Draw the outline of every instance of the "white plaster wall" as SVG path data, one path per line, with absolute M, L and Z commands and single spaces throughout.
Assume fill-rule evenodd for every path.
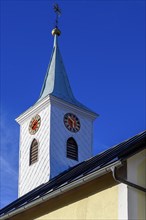
M 129 158 L 127 162 L 127 180 L 131 182 L 146 188 L 146 150 L 144 150 Z M 132 187 L 128 187 L 128 218 L 131 219 L 145 220 L 146 218 L 146 193 L 143 192 Z
M 50 154 L 49 150 L 50 136 L 50 107 L 48 104 L 47 106 L 40 110 L 36 113 L 36 112 L 26 120 L 25 121 L 20 127 L 20 143 L 19 174 L 19 196 L 21 196 L 40 185 L 48 181 L 50 176 L 50 159 L 49 154 Z M 29 156 L 30 146 L 34 138 L 38 141 L 39 145 L 38 157 L 38 161 L 35 163 L 29 166 Z M 41 124 L 39 129 L 34 136 L 30 134 L 28 129 L 31 118 L 37 114 L 41 115 Z
M 59 173 L 75 165 L 80 162 L 85 160 L 91 157 L 92 155 L 93 125 L 92 119 L 86 116 L 77 110 L 73 109 L 69 109 L 58 106 L 54 104 L 51 107 L 51 177 L 53 177 Z M 63 118 L 64 120 L 64 115 L 70 112 L 74 114 L 79 118 L 81 125 L 79 132 L 75 133 L 69 131 L 64 125 Z M 66 157 L 66 143 L 68 138 L 71 138 L 69 137 L 73 137 L 76 141 L 78 145 L 78 150 L 79 160 L 77 161 L 70 159 Z
M 118 186 L 118 219 L 121 220 L 128 220 L 128 192 L 127 185 L 122 183 L 121 182 Z

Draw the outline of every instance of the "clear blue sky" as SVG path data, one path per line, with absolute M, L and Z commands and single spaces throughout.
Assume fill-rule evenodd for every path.
M 58 1 L 62 11 L 62 15 L 60 18 L 59 25 L 62 32 L 59 41 L 60 48 L 74 95 L 81 102 L 99 114 L 101 116 L 94 122 L 94 155 L 142 131 L 146 128 L 145 119 L 145 100 L 146 102 L 145 92 L 146 85 L 145 76 L 145 1 L 140 0 L 136 1 L 91 1 L 93 0 L 83 1 L 79 0 L 69 1 Z M 1 164 L 0 192 L 1 208 L 17 198 L 18 168 L 19 127 L 14 119 L 36 102 L 39 96 L 52 50 L 53 42 L 51 31 L 54 26 L 55 15 L 52 9 L 53 1 L 35 0 L 16 1 L 14 0 L 1 0 L 1 143 L 0 154 Z

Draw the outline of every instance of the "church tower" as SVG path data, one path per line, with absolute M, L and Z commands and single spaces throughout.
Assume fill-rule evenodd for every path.
M 91 157 L 92 156 L 93 122 L 97 116 L 97 114 L 93 112 L 85 106 L 76 100 L 72 92 L 58 45 L 58 38 L 61 33 L 57 27 L 51 32 L 54 37 L 54 44 L 52 54 L 40 96 L 37 102 L 31 107 L 17 118 L 16 120 L 20 125 L 20 140 L 19 163 L 19 197 L 46 182 L 60 173 Z

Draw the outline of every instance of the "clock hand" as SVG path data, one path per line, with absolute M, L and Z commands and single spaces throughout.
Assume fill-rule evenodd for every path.
M 69 117 L 69 123 L 71 127 L 73 126 L 73 122 Z
M 76 126 L 74 126 L 75 122 L 70 116 L 68 117 L 71 123 L 73 128 Z
M 68 118 L 71 120 L 73 128 L 75 128 L 76 124 L 76 123 L 75 119 L 73 119 L 69 116 Z
M 36 126 L 37 124 L 37 121 L 35 121 L 32 127 L 33 130 Z
M 75 121 L 69 116 L 68 118 L 73 122 Z

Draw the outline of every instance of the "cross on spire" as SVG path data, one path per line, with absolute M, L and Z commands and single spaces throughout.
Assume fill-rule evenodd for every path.
M 61 14 L 61 9 L 60 9 L 58 4 L 54 4 L 53 8 L 55 13 L 56 13 L 55 27 L 58 28 L 58 21 L 59 17 Z

